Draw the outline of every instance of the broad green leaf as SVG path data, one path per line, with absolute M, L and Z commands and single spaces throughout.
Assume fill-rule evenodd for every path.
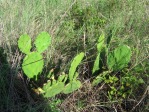
M 131 56 L 131 51 L 130 47 L 129 47 L 125 45 L 120 45 L 120 46 L 116 48 L 113 52 L 109 53 L 107 59 L 108 68 L 114 70 L 115 71 L 120 70 L 125 67 L 126 67 L 130 60 Z
M 31 45 L 31 38 L 26 34 L 22 35 L 21 35 L 18 41 L 18 46 L 20 50 L 21 51 L 26 54 L 29 54 L 30 53 Z
M 80 88 L 81 86 L 81 82 L 78 80 L 73 80 L 73 81 L 67 84 L 64 89 L 63 92 L 64 93 L 66 94 L 71 93 L 76 90 Z
M 37 52 L 31 52 L 30 54 L 26 55 L 26 56 L 23 61 L 22 67 L 24 72 L 27 76 L 29 78 L 33 78 L 33 77 L 38 75 L 38 74 L 42 72 L 43 66 L 44 64 L 42 55 Z
M 104 41 L 105 37 L 103 33 L 102 33 L 99 38 L 98 40 L 97 47 L 98 53 L 100 53 L 102 48 L 104 44 Z
M 71 64 L 71 66 L 69 70 L 69 80 L 72 81 L 75 73 L 76 71 L 76 69 L 81 62 L 82 58 L 83 60 L 84 54 L 82 51 L 81 53 L 76 56 L 73 60 Z
M 48 47 L 50 45 L 51 39 L 50 35 L 46 32 L 41 32 L 37 37 L 35 41 L 35 45 L 38 52 L 41 53 L 45 51 Z
M 95 61 L 94 64 L 92 71 L 92 75 L 93 74 L 98 70 L 99 70 L 100 60 L 100 52 L 97 56 Z
M 58 94 L 63 91 L 64 87 L 64 83 L 63 82 L 59 82 L 53 85 L 48 87 L 43 87 L 47 89 L 44 89 L 45 93 L 44 97 L 52 97 Z

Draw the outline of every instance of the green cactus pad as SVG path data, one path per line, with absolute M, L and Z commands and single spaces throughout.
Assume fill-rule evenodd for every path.
M 59 76 L 58 79 L 59 82 L 65 81 L 67 77 L 65 76 L 67 75 L 63 74 Z
M 100 52 L 97 56 L 95 61 L 94 64 L 92 71 L 92 75 L 93 74 L 98 70 L 99 70 L 100 58 Z
M 64 87 L 64 83 L 62 82 L 57 82 L 57 83 L 53 85 L 48 85 L 50 84 L 45 85 L 45 87 L 43 87 L 43 89 L 45 92 L 44 97 L 52 97 L 58 94 L 62 91 L 63 91 Z
M 73 80 L 77 80 L 77 78 L 79 75 L 78 71 L 77 73 L 76 71 L 75 74 L 73 78 Z
M 99 71 L 100 59 L 100 54 L 102 49 L 104 45 L 104 40 L 105 38 L 104 33 L 102 33 L 99 38 L 98 41 L 97 46 L 98 54 L 94 63 L 93 69 L 92 70 L 92 74 L 94 74 L 98 69 Z
M 63 91 L 63 93 L 68 94 L 80 88 L 81 86 L 81 82 L 78 80 L 73 80 L 72 82 L 68 83 L 65 87 Z
M 38 75 L 38 74 L 42 72 L 43 67 L 44 63 L 42 55 L 37 52 L 31 52 L 30 54 L 26 55 L 26 56 L 23 61 L 22 67 L 24 72 L 29 78 L 33 78 L 33 77 Z
M 26 54 L 29 54 L 30 53 L 31 45 L 31 38 L 26 34 L 22 35 L 21 35 L 18 41 L 18 46 L 20 50 L 21 51 Z
M 120 70 L 125 67 L 126 67 L 130 60 L 131 56 L 131 51 L 130 47 L 129 47 L 125 45 L 120 45 L 120 46 L 116 48 L 113 52 L 109 53 L 107 59 L 108 68 L 114 70 L 115 71 Z
M 51 39 L 50 35 L 46 32 L 41 32 L 37 37 L 35 41 L 35 45 L 38 52 L 41 53 L 48 48 L 49 44 L 50 46 Z
M 84 56 L 84 53 L 82 52 L 76 56 L 73 60 L 71 64 L 71 66 L 69 70 L 69 80 L 72 81 L 75 73 L 76 71 L 76 69 L 81 62 Z
M 104 42 L 105 37 L 104 34 L 101 34 L 98 40 L 97 49 L 100 54 L 101 49 L 103 48 Z

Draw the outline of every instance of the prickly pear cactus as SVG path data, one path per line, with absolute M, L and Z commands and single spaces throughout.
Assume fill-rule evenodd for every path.
M 42 72 L 43 66 L 44 65 L 43 56 L 41 54 L 43 51 L 47 49 L 50 44 L 51 38 L 49 34 L 45 32 L 41 32 L 37 37 L 37 39 L 35 41 L 36 51 L 31 52 L 30 50 L 32 46 L 31 45 L 31 38 L 27 35 L 26 34 L 21 36 L 18 41 L 18 46 L 20 50 L 21 51 L 26 54 L 25 58 L 23 60 L 22 66 L 24 73 L 28 76 L 26 77 L 31 78 L 35 77 L 37 80 L 37 75 Z
M 39 74 L 37 73 L 41 73 L 43 68 L 44 63 L 42 58 L 43 58 L 41 54 L 37 52 L 31 52 L 30 54 L 26 55 L 26 56 L 23 61 L 22 68 L 24 72 L 28 77 L 28 78 L 32 78 L 37 75 Z
M 76 90 L 80 88 L 82 84 L 81 83 L 79 80 L 75 80 L 71 82 L 66 85 L 64 90 L 62 91 L 66 94 L 71 93 Z
M 94 64 L 92 71 L 92 75 L 93 74 L 98 70 L 99 70 L 99 67 L 100 63 L 99 65 L 100 61 L 100 53 L 99 53 L 96 58 Z
M 69 79 L 69 82 L 65 87 L 63 91 L 63 93 L 67 94 L 72 92 L 80 88 L 81 87 L 81 83 L 78 79 L 77 81 L 78 74 L 79 75 L 76 71 L 76 69 L 81 62 L 84 57 L 84 53 L 82 51 L 81 53 L 77 55 L 74 59 L 71 64 L 71 66 L 69 70 L 69 77 L 68 75 Z
M 125 45 L 121 45 L 119 46 L 112 52 L 108 54 L 107 60 L 108 68 L 114 70 L 115 71 L 120 70 L 125 67 L 126 67 L 129 62 L 130 62 L 131 56 L 131 50 L 129 46 Z
M 103 48 L 105 36 L 104 33 L 102 33 L 99 38 L 98 40 L 97 47 L 98 53 L 101 52 L 102 48 Z
M 65 74 L 65 73 L 59 76 L 58 79 L 59 80 L 55 80 L 54 76 L 50 71 L 49 76 L 51 77 L 51 81 L 47 82 L 48 83 L 43 86 L 43 91 L 45 91 L 44 96 L 45 97 L 52 97 L 62 92 L 66 94 L 70 93 L 80 88 L 81 87 L 81 83 L 78 79 L 77 81 L 78 74 L 79 75 L 76 71 L 77 66 L 80 64 L 82 59 L 83 59 L 84 55 L 83 51 L 82 53 L 78 54 L 74 59 L 71 64 L 71 66 L 69 70 L 69 75 Z M 68 78 L 69 78 L 69 82 L 65 87 L 65 83 Z
M 41 53 L 48 48 L 49 45 L 51 41 L 50 35 L 46 32 L 41 32 L 37 37 L 35 41 L 35 47 L 36 45 L 37 52 Z
M 42 89 L 46 92 L 45 93 L 44 97 L 52 97 L 60 93 L 64 88 L 64 83 L 62 82 L 58 82 L 55 84 L 49 85 L 49 88 L 46 84 L 47 87 L 45 87 Z
M 76 72 L 73 80 L 68 83 L 65 87 L 63 91 L 63 93 L 67 94 L 70 93 L 71 93 L 76 90 L 80 88 L 82 84 L 81 83 L 78 79 L 77 81 L 78 73 Z
M 44 97 L 52 97 L 58 94 L 63 91 L 65 82 L 67 80 L 67 76 L 64 74 L 62 75 L 60 75 L 57 81 L 54 79 L 54 75 L 51 80 L 52 81 L 46 82 L 48 83 L 43 86 L 43 90 L 45 91 Z
M 18 46 L 20 50 L 21 51 L 26 54 L 29 54 L 30 53 L 31 45 L 31 38 L 26 34 L 25 34 L 21 36 L 20 37 L 18 41 Z
M 95 60 L 94 65 L 92 70 L 92 74 L 94 74 L 98 69 L 99 71 L 99 65 L 100 65 L 99 61 L 100 63 L 100 54 L 102 49 L 104 45 L 104 41 L 105 37 L 104 34 L 105 33 L 101 34 L 98 40 L 97 46 L 98 54 Z
M 69 70 L 69 80 L 72 81 L 76 71 L 76 69 L 81 62 L 84 56 L 84 53 L 82 52 L 76 56 L 73 60 L 71 64 L 71 66 Z

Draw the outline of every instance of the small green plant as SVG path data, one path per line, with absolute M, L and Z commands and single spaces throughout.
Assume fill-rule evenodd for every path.
M 35 47 L 36 47 L 36 51 L 31 52 L 32 45 L 31 44 L 31 39 L 27 34 L 21 35 L 18 41 L 18 46 L 20 50 L 21 51 L 26 54 L 25 58 L 23 60 L 22 67 L 24 72 L 27 76 L 28 78 L 32 78 L 36 77 L 37 80 L 37 75 L 42 72 L 43 67 L 44 63 L 42 54 L 41 53 L 45 51 L 48 47 L 50 45 L 51 39 L 50 35 L 46 32 L 41 32 L 37 37 L 34 43 Z
M 118 47 L 113 50 L 113 51 L 108 53 L 108 50 L 107 53 L 107 62 L 108 70 L 104 71 L 97 76 L 93 81 L 92 84 L 93 86 L 97 85 L 102 82 L 103 82 L 108 85 L 110 89 L 108 91 L 108 96 L 111 100 L 115 97 L 120 97 L 125 98 L 130 94 L 131 94 L 133 89 L 140 84 L 142 84 L 144 82 L 142 78 L 137 79 L 136 76 L 134 76 L 127 72 L 123 72 L 128 70 L 126 69 L 124 69 L 128 64 L 130 62 L 131 56 L 131 48 L 126 45 L 119 45 Z M 96 59 L 94 63 L 93 72 L 94 74 L 95 70 L 99 70 L 99 68 L 98 68 L 100 63 L 98 63 L 100 58 L 100 53 L 101 49 L 104 45 L 103 41 L 98 41 L 99 43 L 97 45 L 98 50 L 98 54 Z M 121 71 L 120 78 L 119 78 L 115 75 L 111 76 L 110 74 L 113 72 L 118 72 Z M 104 39 L 103 35 L 99 37 L 101 38 L 99 39 Z
M 105 76 L 109 73 L 111 73 L 109 71 L 105 71 L 103 72 L 94 79 L 92 83 L 93 86 L 97 85 L 103 81 L 104 79 L 105 81 Z
M 101 82 L 103 78 L 103 76 L 104 76 L 109 73 L 113 71 L 118 71 L 124 68 L 125 67 L 126 67 L 130 60 L 131 56 L 131 52 L 130 47 L 129 47 L 126 45 L 120 45 L 113 51 L 108 53 L 108 51 L 106 51 L 107 53 L 107 65 L 109 69 L 109 70 L 104 72 L 95 78 L 93 82 L 93 85 L 95 85 Z M 99 64 L 100 60 L 100 56 L 101 50 L 105 47 L 106 47 L 104 44 L 105 37 L 104 34 L 101 34 L 101 35 L 98 40 L 97 46 L 98 54 L 95 60 L 92 72 L 92 74 L 96 73 L 94 72 L 100 69 L 99 67 L 100 63 Z M 106 48 L 106 49 L 107 50 L 109 48 Z
M 62 100 L 58 99 L 52 99 L 52 100 L 49 104 L 50 110 L 47 111 L 50 112 L 61 112 L 61 110 L 57 107 L 60 103 L 61 105 Z
M 128 72 L 129 73 L 123 73 L 126 75 L 122 77 L 120 81 L 121 83 L 121 85 L 118 91 L 117 90 L 118 95 L 123 97 L 124 99 L 127 95 L 131 94 L 134 89 L 137 89 L 135 88 L 139 86 L 139 84 L 143 84 L 144 82 L 145 81 L 141 78 L 135 76 Z
M 99 67 L 101 58 L 100 54 L 102 50 L 102 49 L 107 51 L 106 52 L 105 54 L 107 58 L 106 63 L 108 68 L 109 69 L 105 71 L 105 70 L 96 77 L 95 78 L 92 83 L 93 86 L 97 85 L 102 82 L 104 81 L 104 83 L 108 85 L 110 88 L 110 90 L 108 92 L 109 98 L 112 99 L 112 96 L 116 94 L 118 94 L 122 96 L 123 97 L 127 96 L 123 94 L 125 94 L 125 91 L 123 91 L 122 87 L 119 88 L 122 88 L 118 90 L 118 92 L 116 87 L 119 82 L 121 84 L 119 85 L 124 85 L 123 83 L 127 82 L 123 79 L 127 79 L 126 78 L 125 76 L 122 76 L 120 82 L 119 79 L 117 76 L 114 75 L 112 76 L 109 75 L 113 72 L 118 72 L 127 67 L 128 63 L 130 62 L 131 54 L 131 48 L 126 45 L 120 45 L 111 52 L 108 51 L 108 45 L 107 48 L 105 44 L 104 43 L 105 38 L 103 33 L 101 35 L 98 40 L 97 46 L 98 54 L 95 60 L 93 68 L 92 73 L 93 74 L 100 69 Z M 134 77 L 128 77 L 132 79 L 133 81 Z

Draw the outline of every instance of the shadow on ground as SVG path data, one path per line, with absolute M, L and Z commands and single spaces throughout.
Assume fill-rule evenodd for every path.
M 36 92 L 32 90 L 29 84 L 30 84 L 30 81 L 26 78 L 24 74 L 22 73 L 21 68 L 19 68 L 17 64 L 21 61 L 21 58 L 13 58 L 12 62 L 11 63 L 7 61 L 7 56 L 3 47 L 0 47 L 0 112 L 56 112 L 56 110 L 53 110 L 53 109 L 49 103 L 48 99 L 43 98 L 43 97 Z M 20 55 L 17 49 L 15 49 L 14 57 L 18 57 L 15 55 Z M 13 62 L 15 61 L 16 63 Z

